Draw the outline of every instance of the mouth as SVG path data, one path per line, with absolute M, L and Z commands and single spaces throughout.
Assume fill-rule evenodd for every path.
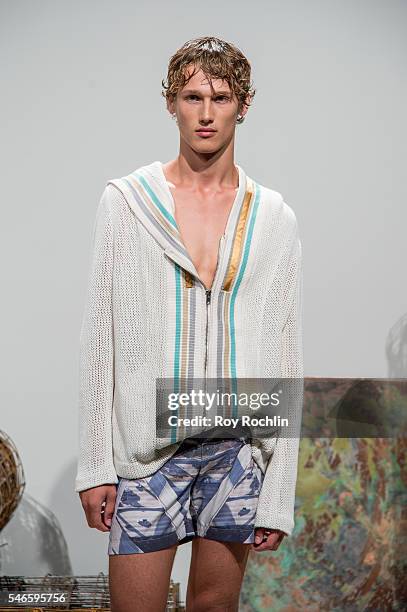
M 216 130 L 204 128 L 196 130 L 196 132 L 200 137 L 207 138 L 215 135 L 216 134 Z

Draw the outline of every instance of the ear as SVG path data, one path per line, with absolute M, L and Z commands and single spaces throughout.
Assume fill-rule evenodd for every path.
M 249 109 L 248 103 L 249 105 L 251 101 L 251 98 L 249 94 L 246 98 L 246 100 L 243 104 L 239 106 L 239 110 L 238 115 L 242 116 L 243 117 L 245 116 Z
M 175 109 L 174 102 L 172 98 L 167 98 L 166 101 L 167 110 L 168 110 L 170 114 L 174 114 L 175 113 Z

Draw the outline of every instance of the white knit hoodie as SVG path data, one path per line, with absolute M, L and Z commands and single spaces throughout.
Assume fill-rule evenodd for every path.
M 97 209 L 84 315 L 80 334 L 79 443 L 78 469 L 75 486 L 77 492 L 99 485 L 118 482 L 118 477 L 138 478 L 150 475 L 162 466 L 179 447 L 179 442 L 162 447 L 157 443 L 155 401 L 156 377 L 258 378 L 303 378 L 302 333 L 302 258 L 296 216 L 281 194 L 254 181 L 238 165 L 239 186 L 220 245 L 218 263 L 208 305 L 206 290 L 182 241 L 175 218 L 175 205 L 160 162 L 154 161 L 121 178 L 108 181 Z M 293 529 L 299 438 L 287 433 L 281 436 L 251 440 L 252 455 L 265 474 L 258 504 L 256 526 L 283 530 L 290 535 Z M 293 393 L 290 404 L 292 421 L 297 423 L 302 405 L 302 391 Z

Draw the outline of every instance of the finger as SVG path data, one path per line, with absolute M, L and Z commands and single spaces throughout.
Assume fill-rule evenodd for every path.
M 258 545 L 252 545 L 252 549 L 256 552 L 261 552 L 267 550 L 268 550 L 266 541 L 265 540 L 262 544 Z
M 276 533 L 272 533 L 259 545 L 253 546 L 253 549 L 257 552 L 261 552 L 267 550 L 275 550 L 276 548 L 276 544 L 279 540 L 280 536 L 280 534 Z
M 281 532 L 280 531 L 278 540 L 276 544 L 276 550 L 287 535 L 285 532 Z
M 102 505 L 104 500 L 100 500 L 98 501 L 94 501 L 88 508 L 87 517 L 89 526 L 96 529 L 104 532 L 109 531 L 109 528 L 104 524 L 103 520 L 102 509 Z
M 116 492 L 113 488 L 109 490 L 107 496 L 106 503 L 103 514 L 103 520 L 104 524 L 110 528 L 115 507 L 116 496 Z
M 282 534 L 279 532 L 278 532 L 270 535 L 267 542 L 274 546 L 278 546 L 280 543 L 282 539 Z
M 255 537 L 254 544 L 256 544 L 257 545 L 262 543 L 264 535 L 264 528 L 256 528 L 255 533 Z
M 256 551 L 260 551 L 268 549 L 267 548 L 267 546 L 268 538 L 266 539 L 261 540 L 260 544 L 257 544 L 256 541 L 253 545 L 253 549 Z

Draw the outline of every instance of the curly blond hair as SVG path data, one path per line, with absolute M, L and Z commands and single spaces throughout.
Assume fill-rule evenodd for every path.
M 212 88 L 212 79 L 221 79 L 227 82 L 232 92 L 238 99 L 239 113 L 244 105 L 249 106 L 248 96 L 252 99 L 256 92 L 250 79 L 251 75 L 251 67 L 250 63 L 241 50 L 234 45 L 219 38 L 210 35 L 186 41 L 171 57 L 169 62 L 166 81 L 162 80 L 162 95 L 168 100 L 173 101 L 178 93 L 196 72 L 202 69 Z M 192 64 L 193 69 L 188 76 L 185 69 Z M 245 117 L 239 116 L 236 122 L 241 124 Z

